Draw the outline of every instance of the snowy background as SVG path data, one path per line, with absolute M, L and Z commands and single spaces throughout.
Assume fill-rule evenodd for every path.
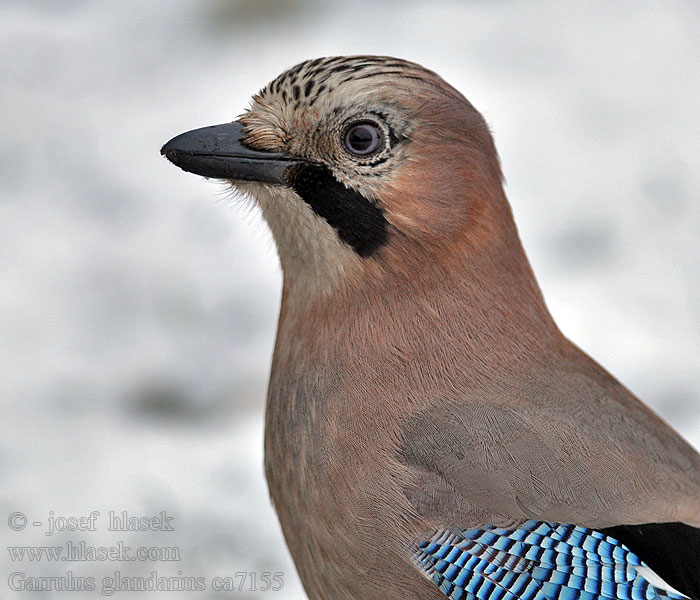
M 221 185 L 181 172 L 158 154 L 163 142 L 188 129 L 232 120 L 246 108 L 250 96 L 281 71 L 304 59 L 325 55 L 365 53 L 396 55 L 431 67 L 459 89 L 484 113 L 494 132 L 519 230 L 551 309 L 562 329 L 698 446 L 700 436 L 700 4 L 694 0 L 562 2 L 558 0 L 443 1 L 179 0 L 0 0 L 0 549 L 0 598 L 73 598 L 72 592 L 11 593 L 8 574 L 93 576 L 99 590 L 78 597 L 99 597 L 101 578 L 112 574 L 215 577 L 242 572 L 284 572 L 282 593 L 235 592 L 233 598 L 303 598 L 268 499 L 262 471 L 262 412 L 282 279 L 273 247 L 262 220 L 227 197 Z M 181 562 L 89 562 L 11 561 L 6 545 L 59 545 L 69 540 L 94 545 L 179 546 Z M 109 510 L 143 516 L 165 511 L 174 517 L 174 532 L 106 532 L 106 515 Z M 81 516 L 100 510 L 97 532 L 44 534 L 50 516 Z M 116 598 L 228 597 L 210 591 L 188 594 L 121 592 Z M 23 532 L 10 530 L 6 518 L 18 510 L 31 522 Z

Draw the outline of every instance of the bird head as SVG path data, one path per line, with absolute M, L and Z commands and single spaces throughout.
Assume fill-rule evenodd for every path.
M 389 57 L 353 56 L 324 58 L 303 62 L 283 73 L 254 96 L 250 109 L 234 122 L 191 131 L 169 141 L 160 152 L 181 168 L 205 176 L 227 180 L 239 191 L 251 196 L 258 204 L 274 236 L 285 277 L 285 290 L 294 286 L 308 291 L 329 291 L 344 285 L 389 277 L 414 279 L 422 274 L 454 271 L 445 264 L 457 260 L 469 265 L 489 256 L 519 262 L 524 261 L 503 189 L 499 161 L 485 120 L 459 92 L 431 71 L 413 63 Z

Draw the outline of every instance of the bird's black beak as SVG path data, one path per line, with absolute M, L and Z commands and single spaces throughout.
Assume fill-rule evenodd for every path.
M 254 181 L 277 184 L 288 185 L 288 175 L 290 170 L 298 161 L 284 154 L 260 151 L 245 146 L 241 141 L 243 134 L 243 126 L 237 121 L 193 130 L 174 137 L 162 147 L 161 152 L 167 159 L 184 170 L 199 175 L 212 178 Z

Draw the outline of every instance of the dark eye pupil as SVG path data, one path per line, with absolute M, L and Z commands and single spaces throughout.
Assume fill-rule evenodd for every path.
M 376 125 L 366 123 L 355 125 L 349 128 L 345 136 L 345 146 L 351 152 L 357 155 L 366 155 L 372 153 L 379 147 L 381 139 L 381 132 Z

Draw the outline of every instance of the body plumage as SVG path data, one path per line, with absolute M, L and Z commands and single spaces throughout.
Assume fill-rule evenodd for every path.
M 212 133 L 199 130 L 172 140 L 162 151 L 172 161 L 196 173 L 223 177 L 258 203 L 275 239 L 284 273 L 283 296 L 266 409 L 265 472 L 286 539 L 310 599 L 457 599 L 700 598 L 700 456 L 676 432 L 560 333 L 548 312 L 519 239 L 505 195 L 496 151 L 484 120 L 462 95 L 432 72 L 410 62 L 384 57 L 336 57 L 304 62 L 278 77 L 254 98 L 251 109 L 225 130 L 236 142 L 211 141 Z

